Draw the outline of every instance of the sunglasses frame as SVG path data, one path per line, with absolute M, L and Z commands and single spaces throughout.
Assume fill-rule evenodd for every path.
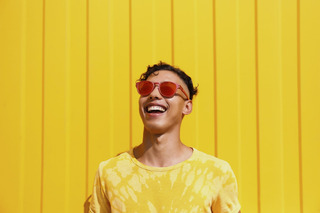
M 141 83 L 144 82 L 148 82 L 152 83 L 153 87 L 151 91 L 151 92 L 146 95 L 143 96 L 151 95 L 150 94 L 152 93 L 156 86 L 158 86 L 158 90 L 160 94 L 164 97 L 169 98 L 173 97 L 176 93 L 179 88 L 184 94 L 187 98 L 187 100 L 190 100 L 187 94 L 184 89 L 183 89 L 181 85 L 174 83 L 176 82 L 167 81 L 159 82 L 145 81 L 141 81 L 136 83 L 136 87 L 139 94 L 141 95 L 138 88 Z M 172 96 L 167 96 L 163 94 L 162 93 L 160 87 L 162 83 L 171 83 L 175 85 L 175 91 Z

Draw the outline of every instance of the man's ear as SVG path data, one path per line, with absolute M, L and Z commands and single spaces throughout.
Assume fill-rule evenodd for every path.
M 192 105 L 192 100 L 187 100 L 185 103 L 185 105 L 182 113 L 184 114 L 182 115 L 187 115 L 191 113 L 192 112 L 192 108 L 193 104 Z

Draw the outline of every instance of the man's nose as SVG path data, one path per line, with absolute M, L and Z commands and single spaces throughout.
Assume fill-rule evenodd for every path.
M 149 98 L 152 99 L 161 99 L 162 97 L 162 96 L 159 90 L 159 85 L 155 85 L 155 87 L 153 91 L 149 94 Z

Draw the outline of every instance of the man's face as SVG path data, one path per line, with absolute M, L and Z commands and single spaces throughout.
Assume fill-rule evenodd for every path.
M 169 131 L 180 130 L 180 126 L 184 115 L 191 113 L 192 109 L 192 101 L 187 99 L 187 98 L 179 88 L 173 97 L 167 98 L 163 97 L 160 93 L 157 85 L 154 90 L 150 94 L 146 96 L 140 96 L 139 103 L 139 110 L 141 118 L 144 124 L 145 129 L 154 134 L 162 134 Z M 181 85 L 188 95 L 189 91 L 186 85 L 180 77 L 175 73 L 170 71 L 164 70 L 160 70 L 149 76 L 147 80 L 153 82 L 157 82 L 170 81 L 175 83 Z

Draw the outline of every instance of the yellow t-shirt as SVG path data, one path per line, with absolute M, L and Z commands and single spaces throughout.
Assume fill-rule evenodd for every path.
M 237 185 L 235 176 L 231 168 L 227 162 L 194 149 L 193 154 L 188 160 L 169 167 L 152 167 L 144 165 L 135 158 L 132 151 L 127 152 L 103 162 L 100 165 L 95 179 L 90 207 L 90 212 L 99 213 L 113 212 L 152 213 L 160 212 L 167 213 L 179 213 L 183 212 L 188 213 L 192 212 L 237 213 L 240 209 L 240 205 L 238 199 Z

